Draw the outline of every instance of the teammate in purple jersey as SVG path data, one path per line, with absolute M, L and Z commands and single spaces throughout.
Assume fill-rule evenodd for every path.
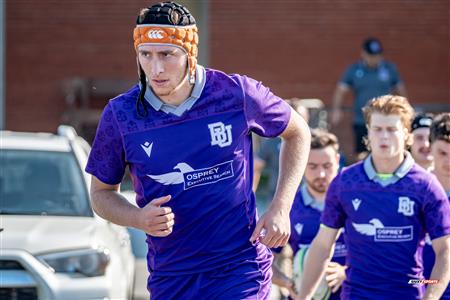
M 290 235 L 289 211 L 304 170 L 309 151 L 310 137 L 308 126 L 287 104 L 259 82 L 245 76 L 225 74 L 216 70 L 206 69 L 196 63 L 198 37 L 195 20 L 186 8 L 173 2 L 165 2 L 143 9 L 138 16 L 134 36 L 140 83 L 108 102 L 103 112 L 86 169 L 93 176 L 91 188 L 92 206 L 99 215 L 116 224 L 138 228 L 147 233 L 149 278 L 148 287 L 153 299 L 266 299 L 270 289 L 272 254 L 268 248 L 285 245 Z M 254 195 L 252 191 L 253 163 L 251 133 L 267 137 L 281 136 L 283 140 L 279 185 L 268 212 L 257 221 Z M 133 207 L 118 193 L 125 169 L 129 167 L 139 208 Z
M 430 133 L 430 143 L 431 153 L 434 159 L 434 168 L 432 173 L 435 175 L 445 190 L 450 201 L 450 113 L 443 113 L 436 116 L 431 124 Z M 426 279 L 433 278 L 432 270 L 435 259 L 435 255 L 430 241 L 426 240 L 423 252 L 424 268 L 424 278 Z M 447 286 L 447 288 L 441 298 L 441 299 L 450 300 L 450 286 Z M 450 219 L 450 216 L 446 217 Z M 450 269 L 450 266 L 446 267 Z
M 343 282 L 341 299 L 423 299 L 438 299 L 444 291 L 450 277 L 449 259 L 450 247 L 450 206 L 445 192 L 435 177 L 416 164 L 409 153 L 404 150 L 410 141 L 410 128 L 413 110 L 405 97 L 386 95 L 374 99 L 363 109 L 368 129 L 368 146 L 371 152 L 367 159 L 342 170 L 332 182 L 327 193 L 325 208 L 321 220 L 323 225 L 313 242 L 310 251 L 311 255 L 307 258 L 299 299 L 310 299 L 316 285 L 327 265 L 339 230 L 345 226 L 347 252 L 346 263 L 348 267 L 346 271 L 347 279 Z M 422 279 L 422 258 L 423 240 L 426 232 L 429 233 L 436 256 L 431 279 L 439 280 L 438 284 L 428 285 L 424 296 L 423 286 L 415 281 Z
M 333 134 L 320 129 L 313 129 L 311 132 L 311 148 L 304 176 L 304 180 L 295 197 L 290 215 L 291 225 L 291 235 L 288 242 L 293 251 L 294 255 L 302 248 L 309 247 L 312 241 L 319 230 L 320 222 L 320 218 L 324 208 L 326 192 L 333 178 L 338 174 L 340 156 L 337 137 Z M 334 254 L 327 268 L 325 277 L 330 289 L 332 293 L 329 299 L 340 299 L 338 291 L 345 277 L 345 263 L 346 249 L 343 235 L 341 235 L 336 243 Z M 282 272 L 274 262 L 272 267 L 273 271 L 273 275 L 272 282 L 277 285 L 288 289 L 292 298 L 296 296 L 295 289 L 295 284 L 292 279 Z M 278 248 L 273 250 L 277 254 L 282 248 Z

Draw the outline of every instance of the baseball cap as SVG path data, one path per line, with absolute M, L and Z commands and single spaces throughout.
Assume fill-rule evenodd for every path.
M 374 38 L 368 38 L 363 42 L 362 49 L 366 52 L 371 55 L 377 55 L 382 53 L 383 51 L 383 49 L 381 43 L 378 39 Z
M 433 121 L 433 116 L 430 114 L 420 113 L 422 114 L 417 114 L 414 119 L 411 126 L 412 130 L 413 131 L 419 128 L 430 128 Z

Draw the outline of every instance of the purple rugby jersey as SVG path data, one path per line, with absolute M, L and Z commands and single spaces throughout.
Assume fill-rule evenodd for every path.
M 291 230 L 291 234 L 288 242 L 292 249 L 294 254 L 302 247 L 309 247 L 319 230 L 320 226 L 320 220 L 323 209 L 323 203 L 316 202 L 307 189 L 307 184 L 303 183 L 299 188 L 295 196 L 292 208 L 290 214 Z M 331 261 L 339 263 L 341 265 L 345 265 L 345 259 L 347 252 L 344 239 L 344 233 L 341 233 L 335 244 L 335 249 Z M 341 288 L 335 293 L 331 293 L 329 300 L 340 299 Z M 280 252 L 282 248 L 280 247 L 272 250 L 277 253 Z
M 423 275 L 424 279 L 434 279 L 432 278 L 431 277 L 432 269 L 434 265 L 435 259 L 435 255 L 429 235 L 426 235 L 423 251 L 423 262 L 424 270 Z M 441 300 L 450 300 L 450 284 L 449 284 L 441 298 Z M 448 190 L 447 193 L 448 200 L 450 201 L 450 190 Z
M 325 209 L 322 215 L 322 224 L 332 228 L 345 228 L 347 252 L 347 279 L 343 285 L 341 299 L 420 299 L 423 293 L 423 286 L 408 284 L 409 279 L 422 279 L 422 251 L 425 232 L 429 232 L 431 239 L 450 234 L 450 206 L 444 191 L 436 178 L 417 166 L 408 155 L 402 165 L 410 164 L 393 183 L 383 186 L 369 175 L 364 165 L 371 165 L 370 157 L 363 162 L 357 163 L 343 170 L 333 181 L 328 191 Z
M 245 76 L 225 74 L 219 71 L 206 69 L 206 83 L 200 96 L 193 106 L 180 116 L 155 110 L 149 106 L 149 115 L 145 119 L 137 116 L 135 105 L 139 92 L 138 85 L 108 102 L 101 118 L 86 170 L 106 184 L 118 184 L 122 180 L 126 165 L 130 167 L 137 203 L 142 208 L 153 199 L 170 194 L 173 198 L 165 205 L 171 207 L 175 216 L 173 231 L 168 237 L 147 237 L 149 270 L 155 275 L 166 276 L 189 274 L 215 269 L 228 264 L 245 260 L 266 261 L 271 259 L 270 251 L 260 243 L 252 245 L 249 240 L 257 220 L 255 199 L 252 189 L 252 172 L 253 166 L 251 132 L 266 137 L 275 137 L 283 132 L 290 119 L 290 106 L 272 93 L 259 82 Z
M 319 202 L 315 202 L 312 196 L 307 189 L 307 184 L 303 183 L 299 188 L 295 196 L 291 211 L 290 212 L 291 234 L 288 242 L 292 249 L 294 254 L 302 247 L 309 246 L 319 231 L 320 225 L 320 220 L 323 209 Z M 332 259 L 332 261 L 337 262 L 342 265 L 345 265 L 345 257 L 347 253 L 344 240 L 344 234 L 341 234 L 336 242 L 335 249 Z M 273 249 L 274 252 L 280 252 L 282 248 Z

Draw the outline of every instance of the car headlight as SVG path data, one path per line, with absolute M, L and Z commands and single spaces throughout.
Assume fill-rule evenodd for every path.
M 91 249 L 86 249 L 67 251 L 42 255 L 38 256 L 38 258 L 56 272 L 69 273 L 79 273 L 89 277 L 104 275 L 110 260 L 109 251 L 108 249 L 100 248 L 96 249 L 90 248 Z

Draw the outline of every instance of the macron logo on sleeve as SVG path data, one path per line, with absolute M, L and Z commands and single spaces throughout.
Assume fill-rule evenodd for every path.
M 142 149 L 143 149 L 148 157 L 150 157 L 152 149 L 153 143 L 146 142 L 143 144 L 141 144 Z

